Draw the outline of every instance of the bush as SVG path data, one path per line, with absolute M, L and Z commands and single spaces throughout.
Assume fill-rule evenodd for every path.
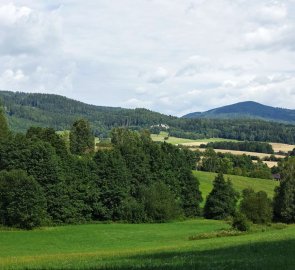
M 232 228 L 237 230 L 240 231 L 249 231 L 250 227 L 250 224 L 245 215 L 239 212 L 237 212 L 234 217 L 233 220 L 232 224 Z

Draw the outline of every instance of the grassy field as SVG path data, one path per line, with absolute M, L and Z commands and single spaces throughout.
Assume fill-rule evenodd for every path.
M 233 141 L 235 140 L 231 140 L 219 138 L 215 138 L 203 139 L 196 140 L 181 138 L 171 137 L 170 136 L 168 140 L 164 140 L 164 138 L 168 136 L 168 133 L 166 132 L 161 132 L 159 135 L 155 134 L 151 134 L 151 137 L 153 141 L 158 141 L 162 142 L 166 141 L 167 143 L 176 144 L 193 145 L 197 144 L 197 145 L 210 142 L 227 141 Z
M 190 241 L 188 237 L 229 228 L 229 225 L 221 221 L 213 221 L 200 219 L 181 222 L 175 222 L 163 224 L 102 224 L 82 225 L 48 228 L 32 231 L 10 231 L 0 230 L 0 269 L 144 269 L 277 269 L 280 265 L 280 269 L 294 269 L 295 263 L 295 226 L 289 226 L 285 229 L 277 230 L 273 228 L 266 228 L 249 234 Z
M 240 192 L 244 189 L 250 187 L 257 191 L 263 190 L 267 193 L 269 197 L 273 197 L 275 187 L 279 185 L 278 181 L 264 179 L 244 177 L 243 176 L 229 175 L 224 175 L 225 179 L 229 178 L 231 180 L 234 187 L 238 192 Z M 213 185 L 212 184 L 214 179 L 217 173 L 198 171 L 194 171 L 194 175 L 199 179 L 200 183 L 200 189 L 202 193 L 203 198 L 205 199 L 206 197 L 212 189 Z

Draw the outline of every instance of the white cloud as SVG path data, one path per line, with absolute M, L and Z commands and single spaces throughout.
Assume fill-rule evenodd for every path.
M 216 1 L 196 0 L 161 0 L 157 1 L 145 0 L 140 1 L 128 0 L 113 1 L 105 0 L 98 1 L 58 0 L 45 1 L 25 0 L 2 0 L 0 4 L 0 89 L 19 90 L 58 93 L 93 104 L 113 106 L 136 107 L 145 107 L 166 113 L 179 115 L 191 111 L 200 111 L 242 100 L 254 100 L 271 105 L 294 108 L 295 46 L 295 2 L 291 0 L 278 1 L 270 0 L 254 0 L 242 1 L 220 0 Z
M 157 83 L 155 84 L 161 83 L 167 79 L 168 79 L 169 75 L 169 73 L 165 68 L 161 67 L 157 67 L 154 71 L 145 75 L 147 79 L 147 82 L 152 83 Z

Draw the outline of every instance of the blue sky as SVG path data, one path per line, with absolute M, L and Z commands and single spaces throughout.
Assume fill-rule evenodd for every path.
M 12 1 L 0 0 L 0 89 L 30 92 L 41 92 L 60 94 L 92 104 L 135 108 L 143 107 L 169 114 L 180 115 L 194 111 L 201 111 L 241 101 L 252 100 L 278 107 L 295 108 L 295 1 L 211 0 L 69 0 L 62 1 L 54 0 L 18 0 Z

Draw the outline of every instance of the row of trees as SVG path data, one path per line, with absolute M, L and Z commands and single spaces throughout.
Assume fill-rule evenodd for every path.
M 274 154 L 274 151 L 272 147 L 269 143 L 261 142 L 252 142 L 248 141 L 238 142 L 225 141 L 222 141 L 218 142 L 209 142 L 208 144 L 204 144 L 200 145 L 200 148 L 204 148 L 223 149 L 241 151 L 245 151 L 263 153 Z
M 203 153 L 197 151 L 194 153 L 199 156 L 198 169 L 200 170 L 219 173 L 238 175 L 257 178 L 272 179 L 272 173 L 270 168 L 260 160 L 258 160 L 255 164 L 252 160 L 251 156 L 243 155 L 235 155 L 228 153 L 216 153 L 213 148 L 209 148 Z M 203 156 L 201 160 L 201 155 Z

